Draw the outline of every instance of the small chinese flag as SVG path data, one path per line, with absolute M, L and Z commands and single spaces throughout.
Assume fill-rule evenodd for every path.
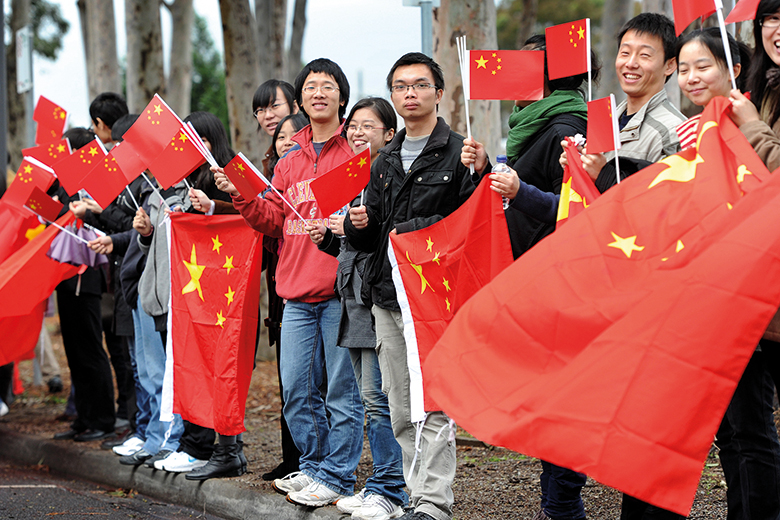
M 132 143 L 133 147 L 138 155 L 147 167 L 168 147 L 174 134 L 178 134 L 183 123 L 173 111 L 157 93 L 147 106 L 141 113 L 136 121 L 124 135 L 123 139 L 125 143 Z
M 63 204 L 53 199 L 38 187 L 34 186 L 24 205 L 44 219 L 50 222 L 54 222 L 58 216 L 63 207 Z
M 66 156 L 72 153 L 69 141 L 67 138 L 46 143 L 33 147 L 22 149 L 23 156 L 33 157 L 42 163 L 48 166 L 52 165 Z
M 55 103 L 41 95 L 34 110 L 33 119 L 37 124 L 36 135 L 35 140 L 37 144 L 47 143 L 61 138 L 67 122 L 67 111 Z
M 82 188 L 82 181 L 91 170 L 99 165 L 107 153 L 100 139 L 96 139 L 54 164 L 54 169 L 61 184 L 68 194 L 72 196 Z
M 227 176 L 234 185 L 244 199 L 251 200 L 264 191 L 268 184 L 262 177 L 258 176 L 248 159 L 241 153 L 236 156 L 225 166 L 224 171 Z
M 583 19 L 550 27 L 545 30 L 546 38 L 546 51 L 548 78 L 552 80 L 586 73 L 590 68 L 590 19 Z
M 696 19 L 707 17 L 716 12 L 715 0 L 673 0 L 673 7 L 675 30 L 678 36 Z
M 203 155 L 184 130 L 180 126 L 175 135 L 169 139 L 169 143 L 163 152 L 148 165 L 150 171 L 157 180 L 163 189 L 167 189 L 179 182 L 205 162 Z
M 556 229 L 569 219 L 582 211 L 595 201 L 601 195 L 592 180 L 584 169 L 576 145 L 572 140 L 568 140 L 565 150 L 567 158 L 567 165 L 564 169 L 563 180 L 559 202 Z
M 521 100 L 538 100 L 543 98 L 544 78 L 544 51 L 486 50 L 471 50 L 470 55 L 470 99 Z
M 112 148 L 110 153 L 116 161 L 120 171 L 124 174 L 128 184 L 137 178 L 147 167 L 136 151 L 133 145 L 125 141 L 118 143 Z
M 87 174 L 81 182 L 82 186 L 97 203 L 104 209 L 119 195 L 128 183 L 126 178 L 116 160 L 110 151 L 100 163 Z
M 25 157 L 22 162 L 13 181 L 3 196 L 1 201 L 16 208 L 21 209 L 30 193 L 33 186 L 37 187 L 45 191 L 53 184 L 56 177 L 52 169 L 31 157 Z
M 754 19 L 756 15 L 758 5 L 761 0 L 740 0 L 731 11 L 725 20 L 725 24 L 735 23 Z
M 350 202 L 366 187 L 370 178 L 370 148 L 366 148 L 364 151 L 311 181 L 310 185 L 318 204 L 319 210 L 323 217 L 327 217 L 337 211 Z
M 588 102 L 587 141 L 587 153 L 592 154 L 603 153 L 615 150 L 620 148 L 619 132 L 618 127 L 614 96 L 610 95 L 611 96 Z

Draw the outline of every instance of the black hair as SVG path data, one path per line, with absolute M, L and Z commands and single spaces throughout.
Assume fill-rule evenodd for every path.
M 275 144 L 283 125 L 288 121 L 292 124 L 295 131 L 298 132 L 304 127 L 309 124 L 309 120 L 304 114 L 300 112 L 296 114 L 290 114 L 280 120 L 275 129 L 272 139 L 272 152 L 269 164 L 268 178 L 270 179 L 273 175 L 273 171 L 276 164 L 280 158 L 277 152 L 276 146 Z
M 191 122 L 193 126 L 200 136 L 208 140 L 211 146 L 211 152 L 219 167 L 225 167 L 235 155 L 234 151 L 230 148 L 226 131 L 221 121 L 214 114 L 200 111 L 192 113 L 184 119 L 184 123 Z M 219 198 L 214 181 L 214 176 L 208 163 L 205 163 L 189 175 L 194 187 L 203 191 L 211 198 Z
M 344 128 L 349 125 L 356 112 L 361 109 L 370 109 L 377 115 L 386 130 L 390 130 L 397 131 L 397 116 L 391 104 L 386 99 L 378 97 L 367 97 L 358 101 L 352 108 L 344 123 Z
M 662 42 L 664 50 L 664 62 L 675 58 L 676 43 L 677 39 L 673 21 L 661 14 L 655 13 L 641 13 L 624 24 L 619 33 L 617 39 L 619 47 L 624 36 L 628 31 L 632 30 L 641 35 L 649 35 L 658 37 Z
M 125 133 L 136 121 L 139 116 L 138 114 L 127 114 L 117 119 L 111 129 L 111 139 L 116 142 L 121 142 Z
M 717 27 L 710 27 L 700 30 L 696 30 L 682 36 L 678 40 L 675 54 L 679 65 L 679 58 L 682 48 L 687 44 L 693 41 L 698 41 L 712 54 L 718 65 L 728 73 L 728 65 L 720 29 Z M 741 68 L 740 75 L 736 77 L 737 86 L 740 90 L 744 90 L 746 73 L 751 61 L 751 52 L 749 47 L 742 42 L 737 42 L 732 35 L 727 33 L 731 60 L 733 65 L 741 64 Z
M 118 119 L 129 113 L 128 107 L 124 98 L 119 94 L 111 92 L 105 92 L 98 95 L 91 103 L 89 109 L 90 116 L 93 122 L 97 123 L 98 118 L 102 120 L 110 129 Z
M 417 64 L 422 64 L 428 66 L 432 73 L 434 84 L 437 90 L 444 90 L 445 84 L 442 70 L 438 63 L 428 56 L 419 52 L 411 52 L 404 55 L 395 62 L 391 68 L 386 80 L 388 90 L 392 90 L 392 85 L 394 72 L 400 67 Z
M 547 61 L 545 58 L 544 63 L 544 80 L 551 92 L 559 90 L 577 90 L 588 80 L 588 76 L 587 72 L 578 75 L 549 80 L 548 75 Z M 591 79 L 594 84 L 598 86 L 602 65 L 596 53 L 591 48 Z M 524 46 L 532 46 L 534 50 L 539 50 L 546 51 L 546 37 L 542 34 L 531 35 L 524 43 Z
M 757 7 L 756 15 L 753 21 L 753 33 L 755 44 L 755 48 L 752 61 L 747 77 L 747 88 L 751 93 L 751 100 L 761 113 L 762 104 L 769 89 L 767 74 L 778 67 L 770 58 L 763 46 L 762 23 L 765 17 L 776 13 L 780 8 L 780 0 L 761 0 Z M 780 118 L 780 102 L 773 107 L 769 121 L 764 121 L 772 127 Z
M 96 139 L 96 135 L 92 130 L 81 127 L 75 127 L 69 129 L 63 133 L 63 137 L 68 139 L 72 150 L 76 150 L 86 145 Z
M 274 79 L 270 79 L 261 84 L 255 91 L 252 102 L 252 108 L 253 112 L 259 108 L 263 108 L 268 107 L 274 103 L 277 99 L 277 88 L 281 89 L 285 99 L 290 107 L 290 111 L 292 114 L 295 101 L 295 91 L 293 85 L 285 81 Z
M 299 110 L 305 113 L 302 102 L 303 87 L 310 73 L 322 73 L 330 75 L 337 83 L 339 90 L 339 95 L 340 105 L 338 113 L 339 121 L 343 118 L 346 111 L 346 107 L 349 101 L 350 89 L 348 81 L 340 66 L 331 60 L 324 58 L 318 58 L 308 63 L 300 72 L 297 76 L 294 83 L 295 95 L 295 99 L 298 104 Z

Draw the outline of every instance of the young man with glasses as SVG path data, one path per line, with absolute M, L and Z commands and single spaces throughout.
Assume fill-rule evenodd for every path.
M 407 348 L 403 333 L 403 320 L 392 279 L 392 271 L 387 253 L 390 234 L 407 232 L 425 228 L 452 213 L 470 196 L 474 188 L 468 169 L 459 162 L 463 137 L 453 132 L 443 119 L 437 117 L 437 107 L 442 98 L 444 87 L 443 74 L 438 64 L 422 53 L 409 53 L 400 58 L 393 66 L 387 78 L 387 83 L 395 109 L 404 120 L 405 128 L 384 148 L 372 166 L 371 179 L 366 190 L 365 206 L 350 209 L 350 218 L 344 221 L 345 235 L 356 249 L 373 253 L 366 268 L 363 301 L 371 301 L 377 337 L 377 350 L 384 388 L 387 394 L 394 434 L 403 451 L 403 469 L 413 511 L 404 515 L 401 520 L 448 520 L 452 518 L 453 488 L 456 464 L 455 444 L 448 439 L 449 418 L 441 411 L 429 412 L 422 424 L 411 423 L 410 380 L 407 364 Z

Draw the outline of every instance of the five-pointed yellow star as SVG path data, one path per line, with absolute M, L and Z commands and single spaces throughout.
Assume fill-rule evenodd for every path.
M 233 256 L 226 256 L 226 261 L 224 265 L 222 267 L 227 269 L 227 274 L 229 274 L 231 269 L 235 268 L 233 264 Z
M 584 35 L 585 31 L 583 27 L 581 25 L 579 29 L 577 32 L 579 39 L 584 39 Z
M 362 168 L 367 162 L 366 158 L 362 156 L 358 163 L 358 166 Z
M 192 247 L 191 258 L 189 262 L 185 260 L 183 261 L 192 279 L 182 288 L 182 294 L 186 294 L 197 290 L 201 300 L 204 300 L 200 283 L 200 279 L 206 266 L 197 265 L 196 251 L 194 243 Z
M 156 106 L 155 104 L 154 112 L 158 115 L 160 115 L 161 114 L 163 110 L 161 107 L 161 105 L 157 104 Z
M 63 144 L 59 144 L 57 147 L 57 151 L 61 153 L 65 151 L 65 146 Z
M 24 172 L 28 174 L 30 174 L 31 173 L 33 169 L 31 165 L 30 166 L 29 164 L 24 167 Z
M 753 173 L 747 169 L 746 165 L 743 164 L 738 167 L 737 178 L 737 182 L 741 184 L 744 180 L 746 175 L 752 175 Z
M 486 66 L 485 64 L 489 61 L 483 58 L 485 57 L 482 55 L 480 55 L 480 58 L 474 61 L 477 63 L 477 69 L 480 68 L 485 68 L 486 70 Z
M 433 292 L 436 292 L 425 277 L 422 272 L 422 266 L 412 263 L 407 250 L 406 255 L 407 259 L 410 263 L 411 267 L 415 270 L 420 277 L 421 281 L 421 294 L 423 294 L 426 288 L 426 287 L 430 287 Z
M 213 245 L 213 247 L 212 251 L 216 250 L 219 255 L 220 252 L 220 248 L 223 244 L 219 241 L 218 235 L 212 238 Z
M 450 293 L 451 289 L 449 283 L 450 283 L 447 279 L 443 277 L 443 279 L 442 283 L 448 293 L 449 291 Z
M 243 164 L 241 163 L 237 163 L 236 168 L 242 172 L 245 171 L 245 168 Z
M 642 251 L 644 248 L 644 246 L 637 246 L 635 243 L 637 237 L 636 235 L 624 238 L 620 237 L 616 233 L 612 232 L 611 233 L 615 241 L 609 244 L 607 246 L 619 249 L 630 259 L 633 251 Z
M 663 181 L 688 182 L 694 179 L 696 174 L 697 165 L 704 162 L 703 158 L 697 153 L 695 158 L 691 162 L 677 155 L 669 156 L 658 162 L 667 165 L 670 167 L 660 172 L 649 185 L 648 189 L 652 188 Z
M 434 262 L 438 265 L 440 265 L 440 257 L 439 259 L 440 252 L 435 252 L 434 257 L 432 260 L 432 262 Z
M 88 153 L 93 157 L 98 154 L 96 147 L 91 147 Z
M 433 242 L 429 236 L 426 241 L 427 247 L 426 246 L 426 251 L 431 251 L 432 253 L 432 247 L 434 243 Z
M 223 323 L 227 320 L 226 319 L 222 314 L 222 310 L 217 313 L 217 322 L 214 324 L 219 326 L 224 329 Z
M 186 142 L 188 138 L 187 137 L 183 132 L 180 132 L 179 140 L 183 141 L 181 142 Z
M 227 298 L 228 302 L 227 301 L 228 306 L 232 303 L 234 299 L 235 291 L 232 290 L 230 286 L 228 286 L 228 292 L 223 295 Z

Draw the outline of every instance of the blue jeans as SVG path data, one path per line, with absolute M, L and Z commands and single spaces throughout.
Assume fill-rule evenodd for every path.
M 137 409 L 135 419 L 135 430 L 134 435 L 142 440 L 146 440 L 146 429 L 151 417 L 150 402 L 149 404 L 150 397 L 141 384 L 138 374 L 138 369 L 136 361 L 136 344 L 135 337 L 133 337 L 128 350 L 133 375 Z
M 283 412 L 295 444 L 301 453 L 300 470 L 314 480 L 344 495 L 352 494 L 354 490 L 355 472 L 362 451 L 363 439 L 363 411 L 349 354 L 345 349 L 335 346 L 340 316 L 340 305 L 336 298 L 319 303 L 307 303 L 288 301 L 284 309 L 281 333 L 282 345 L 280 361 L 285 403 Z M 320 390 L 327 381 L 327 390 L 324 396 Z
M 149 403 L 150 419 L 146 429 L 145 443 L 143 449 L 150 453 L 155 454 L 162 449 L 176 451 L 183 431 L 183 423 L 179 415 L 175 415 L 172 422 L 164 422 L 160 420 L 163 378 L 165 369 L 165 349 L 159 334 L 155 329 L 154 319 L 143 311 L 139 297 L 136 309 L 132 310 L 135 331 L 136 353 L 136 363 L 138 370 L 139 382 L 149 396 Z M 164 439 L 170 427 L 170 433 L 168 439 Z
M 583 502 L 581 496 L 581 491 L 587 480 L 586 475 L 550 463 L 545 461 L 541 461 L 543 470 L 540 478 L 542 494 L 541 506 L 545 513 L 553 520 L 580 520 L 586 518 Z
M 399 505 L 407 505 L 408 497 L 403 489 L 405 485 L 403 474 L 402 451 L 393 433 L 387 396 L 382 391 L 382 380 L 376 349 L 349 348 L 355 376 L 361 395 L 367 421 L 367 433 L 373 461 L 373 473 L 368 478 L 365 486 L 368 493 L 383 495 Z

